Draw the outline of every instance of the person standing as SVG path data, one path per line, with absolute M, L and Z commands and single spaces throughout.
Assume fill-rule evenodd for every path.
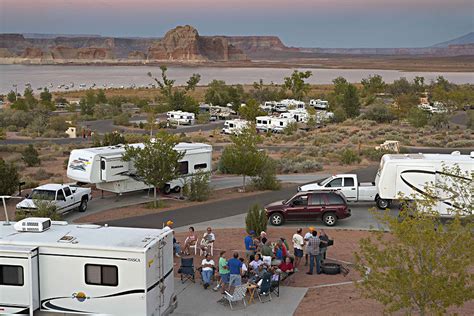
M 312 235 L 313 230 L 314 232 L 314 227 L 309 227 L 309 231 L 305 234 L 304 238 L 305 244 L 306 242 L 305 253 L 305 266 L 309 265 L 308 264 L 308 254 L 307 243 L 309 239 Z
M 228 266 L 230 273 L 229 284 L 229 288 L 241 285 L 242 264 L 243 263 L 239 260 L 239 256 L 238 252 L 234 252 L 233 257 L 228 262 Z
M 324 230 L 321 230 L 319 238 L 321 242 L 320 245 L 321 261 L 325 260 L 329 241 L 329 237 L 325 232 Z
M 219 260 L 218 264 L 220 279 L 216 287 L 213 288 L 214 291 L 216 291 L 221 287 L 222 287 L 221 294 L 222 292 L 223 294 L 226 289 L 226 285 L 228 285 L 229 284 L 230 272 L 228 269 L 228 264 L 226 258 L 225 251 L 221 251 Z
M 253 239 L 254 235 L 255 235 L 255 231 L 251 230 L 247 236 L 245 237 L 244 242 L 246 251 L 246 255 L 247 259 L 252 255 L 255 255 L 256 249 Z
M 319 245 L 320 247 L 320 240 L 318 236 L 317 235 L 317 231 L 313 229 L 312 236 L 308 239 L 307 250 L 310 261 L 310 265 L 309 270 L 307 274 L 311 275 L 313 274 L 314 264 L 315 259 L 316 261 L 316 270 L 317 274 L 321 274 L 320 260 L 321 260 Z
M 203 285 L 204 289 L 208 288 L 211 282 L 211 277 L 212 277 L 215 266 L 214 260 L 212 260 L 211 256 L 208 252 L 205 257 L 202 261 L 201 267 L 202 269 L 201 273 L 203 281 Z
M 295 271 L 297 271 L 297 269 L 303 255 L 304 239 L 302 235 L 302 228 L 298 228 L 296 232 L 292 237 L 294 252 L 295 259 L 294 264 Z

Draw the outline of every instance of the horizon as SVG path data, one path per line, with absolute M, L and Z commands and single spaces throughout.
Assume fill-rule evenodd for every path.
M 418 0 L 414 3 L 409 0 L 394 1 L 390 0 L 335 0 L 330 3 L 325 0 L 261 0 L 257 1 L 243 0 L 229 0 L 224 3 L 213 0 L 203 0 L 198 3 L 192 0 L 176 0 L 171 3 L 160 0 L 138 0 L 134 1 L 118 0 L 71 0 L 67 1 L 47 0 L 30 1 L 0 0 L 0 33 L 54 34 L 67 35 L 88 34 L 106 37 L 163 37 L 167 31 L 179 25 L 193 25 L 202 36 L 222 35 L 227 36 L 278 36 L 286 46 L 332 48 L 405 48 L 427 47 L 465 35 L 474 30 L 472 15 L 474 4 L 466 0 L 453 0 L 448 3 L 441 0 Z

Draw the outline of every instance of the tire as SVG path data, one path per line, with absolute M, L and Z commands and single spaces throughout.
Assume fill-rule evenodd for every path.
M 377 207 L 382 210 L 386 209 L 390 207 L 391 201 L 388 199 L 383 199 L 379 197 L 378 199 L 377 197 L 376 203 Z
M 324 263 L 322 264 L 321 265 L 321 269 L 322 273 L 330 275 L 333 275 L 340 274 L 341 270 L 341 268 L 339 264 L 335 263 Z
M 87 209 L 88 204 L 88 200 L 87 198 L 83 198 L 81 201 L 80 206 L 79 204 L 78 211 L 81 212 L 85 212 Z
M 273 213 L 270 217 L 270 223 L 274 226 L 281 226 L 284 222 L 284 218 L 282 214 L 280 213 Z
M 326 226 L 333 226 L 335 225 L 337 221 L 337 217 L 335 213 L 331 212 L 330 212 L 323 214 L 323 221 Z
M 162 191 L 165 195 L 169 195 L 171 193 L 171 189 L 170 185 L 165 185 Z
M 181 191 L 181 187 L 179 186 L 177 186 L 173 188 L 173 192 L 175 193 L 179 193 Z

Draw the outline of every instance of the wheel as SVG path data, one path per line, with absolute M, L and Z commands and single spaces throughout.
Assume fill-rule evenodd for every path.
M 270 223 L 275 226 L 279 226 L 283 224 L 284 222 L 284 218 L 282 214 L 280 213 L 273 213 L 270 217 Z
M 339 264 L 333 263 L 325 263 L 321 264 L 321 270 L 324 274 L 335 275 L 340 273 L 341 272 L 341 268 Z
M 336 217 L 335 213 L 329 212 L 331 213 L 325 213 L 323 216 L 323 221 L 325 225 L 330 226 L 334 226 L 336 224 L 337 220 L 337 215 Z
M 390 200 L 386 199 L 379 198 L 376 200 L 376 204 L 378 208 L 383 210 L 384 209 L 389 208 L 390 204 Z
M 181 187 L 179 186 L 177 186 L 173 188 L 173 192 L 175 193 L 179 193 L 181 191 Z
M 167 195 L 171 193 L 171 189 L 170 185 L 165 185 L 162 191 L 163 191 L 164 194 Z
M 80 204 L 78 209 L 80 213 L 81 212 L 85 212 L 87 210 L 88 200 L 85 198 L 81 200 L 81 204 Z

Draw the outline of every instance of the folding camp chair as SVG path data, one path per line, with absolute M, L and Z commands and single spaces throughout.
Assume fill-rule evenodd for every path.
M 259 301 L 263 303 L 262 298 L 263 297 L 268 296 L 270 301 L 272 300 L 271 293 L 271 286 L 272 274 L 268 272 L 266 273 L 264 273 L 258 292 Z
M 190 280 L 195 283 L 195 272 L 193 260 L 195 259 L 193 257 L 187 258 L 183 258 L 182 256 L 181 261 L 181 265 L 179 269 L 178 270 L 179 275 L 180 273 L 181 283 L 185 283 L 186 280 Z
M 229 302 L 231 309 L 233 309 L 232 302 L 235 302 L 242 301 L 245 307 L 246 307 L 246 303 L 245 298 L 247 290 L 247 286 L 248 285 L 244 284 L 235 287 L 233 293 L 231 294 L 226 291 L 225 290 L 224 296 L 223 298 Z
M 280 283 L 281 279 L 281 275 L 279 274 L 275 274 L 272 276 L 271 289 L 271 293 L 273 293 L 278 297 L 279 297 Z

